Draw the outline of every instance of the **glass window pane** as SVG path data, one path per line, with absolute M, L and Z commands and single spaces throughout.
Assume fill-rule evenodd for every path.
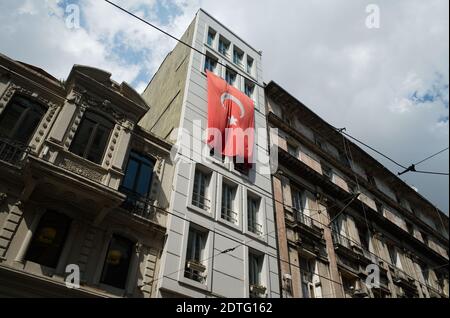
M 102 274 L 101 282 L 103 283 L 117 288 L 124 289 L 126 282 L 128 274 L 132 253 L 132 249 L 133 243 L 129 240 L 119 236 L 113 236 L 110 243 L 106 257 Z
M 107 128 L 103 126 L 98 126 L 94 137 L 91 144 L 86 158 L 91 161 L 100 164 L 103 158 L 103 155 L 108 142 L 111 129 Z
M 84 155 L 85 149 L 89 142 L 90 137 L 93 132 L 95 125 L 95 123 L 91 120 L 87 118 L 84 118 L 81 122 L 79 126 L 76 134 L 72 143 L 70 147 L 70 151 L 75 154 L 79 156 L 84 157 Z
M 143 196 L 147 196 L 148 195 L 152 179 L 153 170 L 153 166 L 146 165 L 142 164 L 141 167 L 140 172 L 138 177 L 138 181 L 136 187 L 135 192 Z
M 38 113 L 32 110 L 28 110 L 25 114 L 23 120 L 21 121 L 19 129 L 16 130 L 14 135 L 12 138 L 16 140 L 25 144 L 28 144 L 29 141 L 40 122 L 41 120 L 41 114 Z
M 32 241 L 26 255 L 27 260 L 52 268 L 56 268 L 68 231 L 70 223 L 70 219 L 64 215 L 53 211 L 49 211 L 43 215 L 33 236 Z
M 130 158 L 125 175 L 123 180 L 122 187 L 126 188 L 127 190 L 134 191 L 134 188 L 135 182 L 139 167 L 139 162 L 132 158 Z
M 15 103 L 11 103 L 11 104 L 7 106 L 5 110 L 4 110 L 0 120 L 0 136 L 2 136 L 12 138 L 12 134 L 14 130 L 14 128 L 25 108 L 19 104 Z

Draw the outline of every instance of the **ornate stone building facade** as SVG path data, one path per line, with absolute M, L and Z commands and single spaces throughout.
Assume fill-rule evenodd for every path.
M 448 297 L 449 219 L 446 215 L 357 146 L 278 85 L 272 81 L 266 87 L 266 96 L 269 128 L 278 128 L 278 133 L 270 135 L 272 145 L 278 150 L 279 162 L 278 170 L 273 177 L 274 201 L 277 221 L 280 273 L 283 297 L 351 298 L 356 297 Z M 373 272 L 366 267 L 372 264 L 378 268 L 380 281 L 371 288 L 365 284 L 367 276 Z
M 95 68 L 75 65 L 66 81 L 61 82 L 39 68 L 0 55 L 0 296 L 115 297 L 154 297 L 161 253 L 165 240 L 167 215 L 173 171 L 170 155 L 171 145 L 135 125 L 149 110 L 149 105 L 126 83 L 119 84 L 111 80 L 111 74 Z M 80 288 L 66 288 L 66 277 L 80 272 Z

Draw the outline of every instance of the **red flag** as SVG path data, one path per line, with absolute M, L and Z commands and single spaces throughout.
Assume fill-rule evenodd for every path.
M 254 132 L 254 104 L 253 100 L 231 85 L 211 72 L 207 71 L 208 85 L 208 138 L 207 142 L 209 146 L 216 149 L 220 149 L 223 155 L 231 157 L 236 157 L 244 163 L 251 163 L 253 154 Z

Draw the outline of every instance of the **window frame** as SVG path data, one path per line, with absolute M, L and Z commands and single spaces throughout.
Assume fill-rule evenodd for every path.
M 32 98 L 18 94 L 15 94 L 9 101 L 0 114 L 0 126 L 4 118 L 8 114 L 12 111 L 12 107 L 16 104 L 20 105 L 23 109 L 20 113 L 18 118 L 10 131 L 6 134 L 4 136 L 0 135 L 0 137 L 4 137 L 26 145 L 30 143 L 34 136 L 44 117 L 48 110 L 48 108 L 41 103 L 36 101 Z M 40 114 L 40 118 L 37 123 L 35 127 L 28 137 L 26 141 L 18 140 L 17 133 L 22 129 L 20 129 L 23 125 L 23 123 L 26 119 L 27 115 L 34 112 Z M 32 105 L 25 105 L 25 103 L 18 102 L 22 99 L 27 103 Z
M 111 235 L 106 247 L 106 252 L 104 256 L 99 278 L 99 284 L 118 290 L 125 291 L 128 289 L 128 284 L 131 277 L 130 273 L 131 273 L 133 263 L 134 259 L 134 249 L 136 245 L 136 242 L 128 237 L 117 233 Z M 111 247 L 111 244 L 115 238 L 119 238 L 123 241 L 127 241 L 127 243 L 130 243 L 129 248 L 130 255 L 129 255 L 127 267 L 126 276 L 123 283 L 123 287 L 120 287 L 110 284 L 110 282 L 106 282 L 104 278 L 105 269 Z
M 73 139 L 69 148 L 70 152 L 95 164 L 102 165 L 104 160 L 111 137 L 116 123 L 105 116 L 94 111 L 87 111 L 84 115 L 79 125 L 76 133 Z M 103 150 L 102 154 L 99 158 L 99 162 L 92 160 L 88 159 L 88 156 L 91 155 L 92 147 L 94 140 L 97 136 L 97 131 L 101 128 L 109 131 L 105 140 L 106 140 Z M 83 147 L 83 155 L 80 154 L 73 148 L 78 147 L 77 141 L 77 137 L 82 133 L 83 124 L 87 121 L 94 123 L 94 129 L 90 132 L 87 144 Z
M 44 267 L 49 268 L 56 271 L 61 260 L 62 255 L 64 251 L 65 246 L 69 237 L 71 227 L 73 223 L 73 219 L 63 213 L 57 211 L 53 209 L 48 209 L 40 218 L 36 228 L 26 249 L 26 252 L 24 256 L 24 261 L 34 263 Z M 39 244 L 34 241 L 37 240 L 36 236 L 39 235 L 40 231 L 47 229 L 50 225 L 44 226 L 42 223 L 50 216 L 56 217 L 60 218 L 60 221 L 66 221 L 65 227 L 63 230 L 62 238 L 60 240 L 60 244 L 57 248 L 58 250 L 55 257 L 54 264 L 43 264 L 42 262 L 38 262 L 35 257 L 34 259 L 29 255 L 32 253 L 32 249 L 35 247 L 34 244 Z M 56 232 L 55 237 L 56 237 L 58 232 Z

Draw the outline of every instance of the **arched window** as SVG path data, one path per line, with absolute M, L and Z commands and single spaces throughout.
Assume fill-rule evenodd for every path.
M 26 255 L 26 260 L 34 262 L 50 268 L 56 268 L 58 261 L 64 245 L 70 224 L 70 218 L 54 211 L 47 211 L 42 217 L 34 234 Z
M 79 126 L 76 134 L 70 147 L 71 152 L 79 156 L 98 164 L 101 164 L 114 124 L 112 122 L 101 116 L 92 112 L 87 112 L 84 116 Z
M 28 144 L 46 111 L 46 109 L 41 105 L 26 98 L 19 96 L 14 96 L 11 101 L 0 116 L 0 137 L 5 137 L 24 144 Z
M 104 263 L 101 279 L 101 283 L 121 289 L 125 289 L 125 285 L 127 280 L 129 269 L 131 259 L 134 245 L 131 241 L 123 237 L 118 235 L 114 235 L 111 240 L 108 249 Z

